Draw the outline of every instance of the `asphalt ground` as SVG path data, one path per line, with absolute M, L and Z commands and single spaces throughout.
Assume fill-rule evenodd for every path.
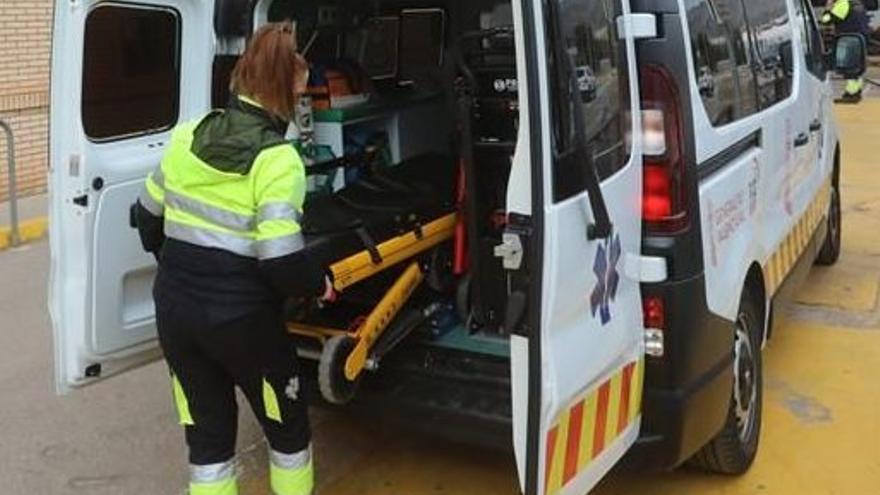
M 774 337 L 764 354 L 766 377 L 764 419 L 760 452 L 752 471 L 739 478 L 714 476 L 687 469 L 661 474 L 615 473 L 595 491 L 599 494 L 833 494 L 856 495 L 880 493 L 880 307 L 877 300 L 880 281 L 880 171 L 876 143 L 880 142 L 880 101 L 872 97 L 878 89 L 868 88 L 868 99 L 860 105 L 836 107 L 843 133 L 842 193 L 844 205 L 843 255 L 835 268 L 815 268 L 796 301 L 780 306 Z M 184 491 L 187 475 L 182 433 L 176 423 L 166 369 L 159 362 L 62 398 L 53 395 L 51 331 L 46 308 L 48 246 L 44 241 L 0 253 L 0 493 L 11 495 L 62 494 L 113 494 L 178 495 Z M 312 411 L 320 495 L 504 495 L 517 493 L 511 456 L 440 440 L 346 414 Z M 242 495 L 267 494 L 265 448 L 254 420 L 243 406 L 239 442 Z

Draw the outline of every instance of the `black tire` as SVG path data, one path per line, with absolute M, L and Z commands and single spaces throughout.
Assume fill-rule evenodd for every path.
M 734 354 L 734 379 L 727 419 L 723 428 L 714 438 L 690 459 L 690 464 L 714 473 L 737 475 L 745 473 L 752 464 L 757 453 L 761 428 L 763 389 L 761 351 L 763 323 L 756 298 L 747 292 L 743 296 L 735 325 Z M 745 394 L 750 398 L 746 403 L 741 399 Z
M 345 375 L 344 366 L 349 355 L 356 345 L 356 339 L 346 335 L 333 336 L 325 342 L 320 358 L 318 368 L 318 381 L 321 394 L 326 401 L 332 404 L 341 405 L 346 404 L 352 400 L 358 388 L 359 378 L 354 381 L 349 381 Z
M 828 266 L 835 264 L 839 258 L 841 250 L 841 240 L 842 220 L 841 203 L 839 187 L 836 182 L 832 185 L 831 192 L 831 198 L 827 215 L 827 234 L 815 262 L 819 265 Z

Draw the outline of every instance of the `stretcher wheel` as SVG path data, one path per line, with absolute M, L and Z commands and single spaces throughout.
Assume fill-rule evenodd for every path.
M 431 289 L 442 294 L 449 294 L 456 289 L 456 281 L 452 271 L 453 262 L 451 249 L 446 246 L 442 246 L 433 250 L 430 255 L 426 277 L 426 282 Z
M 327 340 L 323 348 L 319 362 L 318 371 L 319 388 L 324 399 L 333 404 L 342 405 L 348 403 L 354 396 L 359 382 L 359 378 L 354 381 L 350 381 L 346 378 L 344 368 L 347 359 L 358 342 L 352 337 L 345 335 L 337 335 Z

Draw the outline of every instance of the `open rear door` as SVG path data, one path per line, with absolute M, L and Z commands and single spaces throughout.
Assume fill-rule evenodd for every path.
M 50 141 L 50 227 L 51 265 L 49 301 L 55 340 L 56 387 L 60 393 L 157 358 L 152 292 L 155 264 L 142 250 L 136 232 L 130 224 L 129 207 L 137 198 L 147 173 L 158 165 L 173 126 L 209 109 L 213 2 L 194 0 L 140 0 L 136 3 L 89 0 L 56 0 L 52 70 Z
M 522 102 L 520 136 L 508 193 L 510 227 L 500 251 L 510 272 L 512 302 L 528 301 L 520 318 L 515 306 L 507 311 L 513 334 L 511 342 L 514 443 L 523 492 L 529 495 L 584 494 L 595 485 L 638 438 L 644 365 L 643 322 L 639 281 L 640 275 L 642 171 L 637 78 L 633 38 L 654 30 L 653 19 L 630 15 L 627 0 L 523 0 L 514 11 L 518 38 L 520 94 L 529 100 Z

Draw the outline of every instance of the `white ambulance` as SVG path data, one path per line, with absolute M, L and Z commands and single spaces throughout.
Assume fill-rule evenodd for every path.
M 452 167 L 468 161 L 470 272 L 445 327 L 409 336 L 365 380 L 352 407 L 383 408 L 437 430 L 506 445 L 515 452 L 522 491 L 527 494 L 584 494 L 629 451 L 635 465 L 668 470 L 688 460 L 716 472 L 743 473 L 755 457 L 761 421 L 761 349 L 770 334 L 774 301 L 813 263 L 832 264 L 840 252 L 840 144 L 831 109 L 830 70 L 852 78 L 864 72 L 864 41 L 851 35 L 838 39 L 833 55 L 823 47 L 809 0 L 393 0 L 141 0 L 135 1 L 57 0 L 55 10 L 51 100 L 51 253 L 50 308 L 54 331 L 57 388 L 62 394 L 159 358 L 151 292 L 156 262 L 142 251 L 128 211 L 167 146 L 171 128 L 225 102 L 229 72 L 252 29 L 264 22 L 294 18 L 310 60 L 355 59 L 362 67 L 375 110 L 355 116 L 331 109 L 314 115 L 314 136 L 339 155 L 362 127 L 385 133 L 393 162 L 405 162 L 429 152 L 450 154 Z M 457 131 L 467 147 L 449 144 Z

